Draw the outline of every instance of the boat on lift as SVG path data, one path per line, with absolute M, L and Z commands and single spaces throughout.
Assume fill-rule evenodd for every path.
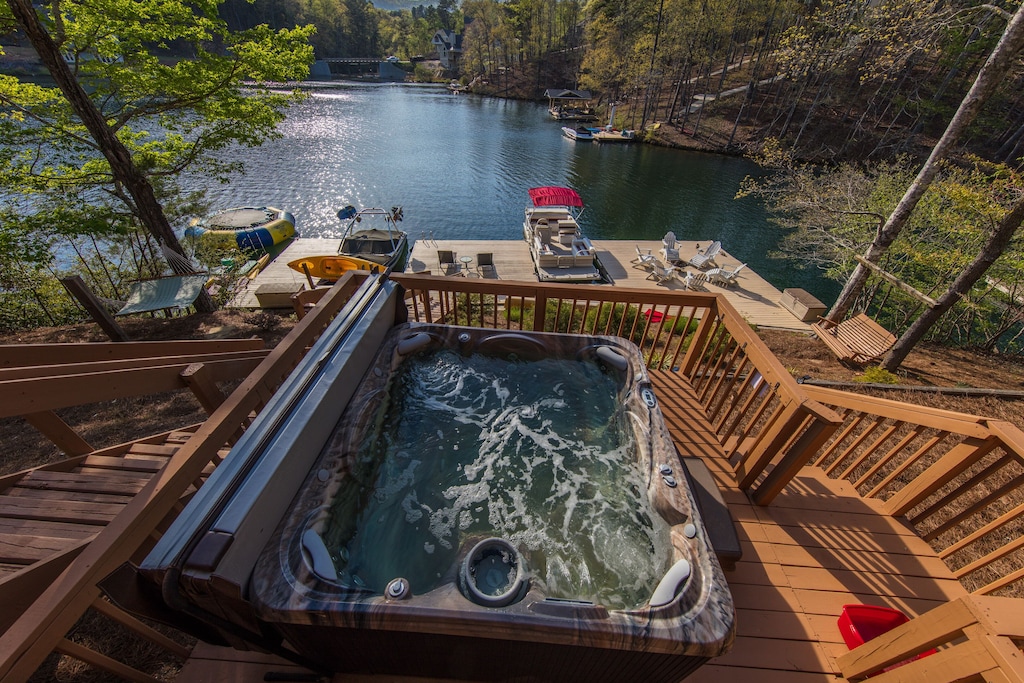
M 408 234 L 396 226 L 404 218 L 402 207 L 393 207 L 389 210 L 378 208 L 369 208 L 358 210 L 351 206 L 347 206 L 338 212 L 338 218 L 346 223 L 337 253 L 304 257 L 288 262 L 289 267 L 310 277 L 334 282 L 350 270 L 382 271 L 388 269 L 400 272 L 405 268 L 409 250 Z

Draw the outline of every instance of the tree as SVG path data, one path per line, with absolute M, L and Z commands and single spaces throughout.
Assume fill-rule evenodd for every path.
M 30 0 L 6 0 L 4 7 L 29 40 L 57 85 L 57 90 L 0 76 L 0 101 L 9 112 L 6 128 L 17 132 L 13 152 L 5 156 L 3 178 L 21 191 L 90 193 L 98 189 L 124 203 L 154 239 L 180 253 L 182 249 L 154 191 L 153 179 L 169 178 L 188 169 L 201 168 L 215 179 L 223 179 L 232 166 L 217 159 L 216 153 L 233 144 L 257 145 L 272 135 L 293 95 L 275 95 L 259 85 L 252 97 L 243 91 L 244 82 L 288 81 L 305 77 L 311 60 L 310 27 L 273 32 L 264 26 L 237 33 L 228 32 L 215 1 L 143 0 L 126 5 L 107 0 L 93 3 L 55 2 L 48 12 L 38 12 Z M 212 311 L 212 302 L 205 296 L 199 305 Z
M 928 307 L 901 336 L 883 359 L 882 367 L 893 373 L 906 358 L 909 353 L 936 322 L 960 300 L 988 270 L 1007 247 L 1016 231 L 1024 221 L 1024 197 L 1021 197 L 995 228 L 973 261 L 965 268 L 941 297 L 937 301 L 937 305 Z
M 1015 57 L 1024 47 L 1024 13 L 1019 9 L 1011 18 L 999 42 L 978 74 L 971 88 L 915 179 L 886 221 L 880 228 L 864 255 L 865 260 L 875 264 L 898 236 L 926 190 L 939 171 L 940 163 L 958 143 L 988 98 L 993 93 L 1012 66 Z M 867 266 L 859 263 L 854 269 L 827 317 L 833 320 L 840 320 L 846 315 L 866 283 L 870 272 Z

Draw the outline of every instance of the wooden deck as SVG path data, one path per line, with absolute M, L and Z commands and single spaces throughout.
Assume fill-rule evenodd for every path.
M 836 658 L 848 651 L 837 628 L 837 619 L 844 604 L 863 603 L 895 607 L 912 617 L 968 594 L 933 550 L 907 526 L 883 513 L 880 501 L 861 498 L 847 481 L 830 479 L 817 467 L 805 467 L 769 507 L 756 506 L 735 486 L 730 467 L 715 436 L 708 430 L 706 417 L 687 382 L 675 372 L 650 371 L 661 408 L 680 453 L 703 457 L 718 481 L 735 520 L 744 553 L 735 570 L 726 574 L 736 604 L 738 633 L 732 651 L 700 668 L 686 681 L 696 683 L 834 683 L 839 677 Z M 261 681 L 266 671 L 297 673 L 293 665 L 259 654 L 204 646 L 197 648 L 178 680 L 201 681 L 214 680 Z M 337 675 L 334 683 L 426 683 L 426 679 Z
M 39 593 L 132 499 L 190 437 L 196 426 L 92 452 L 88 454 L 0 478 L 0 598 L 6 609 L 0 620 L 1 631 L 21 609 L 28 606 Z
M 444 240 L 424 239 L 413 243 L 406 272 L 442 275 L 480 277 L 510 281 L 537 282 L 536 275 L 527 244 L 522 240 Z M 706 291 L 721 292 L 749 323 L 757 326 L 810 333 L 812 328 L 780 305 L 781 292 L 748 267 L 739 274 L 737 285 L 732 287 L 704 284 Z M 244 281 L 244 285 L 228 306 L 243 308 L 258 308 L 257 292 L 261 286 L 291 294 L 309 286 L 305 276 L 289 268 L 287 263 L 298 258 L 337 251 L 339 239 L 300 238 L 295 240 L 253 280 Z M 686 289 L 678 279 L 660 284 L 646 278 L 649 272 L 632 266 L 637 247 L 656 255 L 661 247 L 661 241 L 625 240 L 594 240 L 594 245 L 602 264 L 612 279 L 614 286 L 633 287 L 663 291 L 680 291 Z M 493 270 L 482 274 L 477 267 L 477 256 L 481 253 L 492 253 L 495 266 Z M 438 263 L 438 250 L 455 251 L 456 266 L 446 270 Z M 721 267 L 731 269 L 741 263 L 724 249 L 716 260 Z M 678 241 L 680 256 L 696 253 L 699 243 L 694 241 Z M 459 257 L 471 257 L 468 263 L 459 261 Z M 683 267 L 692 271 L 698 271 L 693 267 Z

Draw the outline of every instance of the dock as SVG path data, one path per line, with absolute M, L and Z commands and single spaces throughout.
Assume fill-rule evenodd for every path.
M 414 241 L 405 271 L 442 276 L 477 277 L 515 281 L 538 282 L 528 246 L 524 240 L 457 240 L 427 239 Z M 337 252 L 340 239 L 298 238 L 261 272 L 234 296 L 228 306 L 238 308 L 287 308 L 290 295 L 310 287 L 306 277 L 288 267 L 288 262 L 303 257 Z M 750 324 L 761 327 L 811 333 L 811 327 L 780 304 L 784 294 L 748 267 L 742 270 L 735 286 L 727 287 L 706 283 L 700 286 L 706 291 L 721 293 Z M 637 249 L 658 256 L 662 245 L 660 240 L 592 240 L 598 258 L 611 279 L 611 286 L 663 290 L 685 290 L 683 283 L 677 279 L 660 283 L 648 278 L 650 272 L 632 265 Z M 715 259 L 720 267 L 730 269 L 740 265 L 740 261 L 723 249 Z M 694 254 L 702 244 L 697 241 L 676 241 L 680 255 Z M 439 262 L 438 251 L 453 251 L 455 264 L 444 268 Z M 479 254 L 492 254 L 494 269 L 478 268 Z M 699 271 L 694 266 L 685 266 L 682 270 Z

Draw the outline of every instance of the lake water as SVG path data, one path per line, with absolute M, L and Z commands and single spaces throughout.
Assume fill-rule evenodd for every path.
M 346 83 L 315 86 L 308 101 L 291 109 L 280 129 L 283 137 L 254 150 L 235 151 L 248 172 L 227 185 L 206 187 L 216 209 L 242 205 L 274 205 L 294 213 L 300 236 L 328 235 L 340 226 L 336 213 L 342 206 L 404 206 L 404 226 L 413 239 L 430 235 L 439 239 L 522 239 L 521 224 L 528 188 L 541 185 L 566 185 L 578 190 L 586 206 L 581 222 L 587 235 L 595 239 L 658 240 L 670 229 L 681 240 L 721 240 L 725 249 L 779 288 L 803 287 L 828 303 L 838 294 L 839 285 L 822 279 L 817 272 L 796 270 L 790 263 L 765 257 L 777 245 L 780 230 L 769 223 L 763 204 L 753 198 L 733 199 L 743 177 L 759 173 L 756 165 L 744 159 L 640 145 L 576 143 L 564 138 L 543 104 L 451 94 L 439 86 Z

